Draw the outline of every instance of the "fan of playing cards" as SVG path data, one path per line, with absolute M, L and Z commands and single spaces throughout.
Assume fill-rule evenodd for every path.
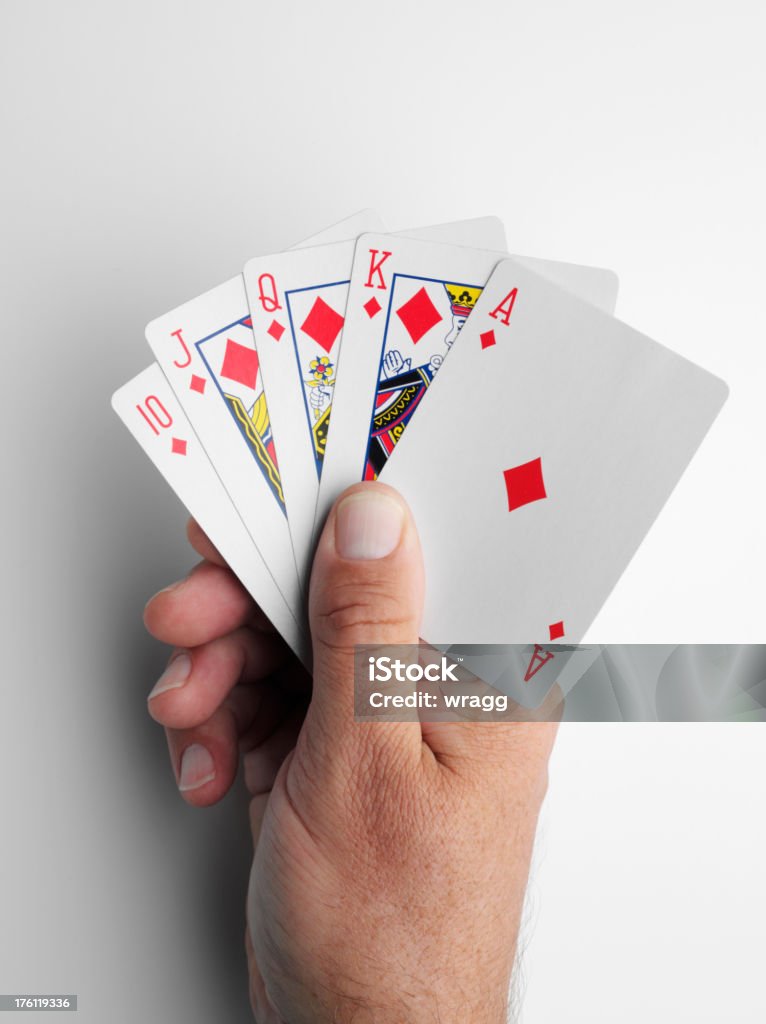
M 310 663 L 306 598 L 314 543 L 333 502 L 348 485 L 378 478 L 397 488 L 411 506 L 423 545 L 427 585 L 423 638 L 433 644 L 579 642 L 643 539 L 728 396 L 723 381 L 614 318 L 618 281 L 610 270 L 508 255 L 502 223 L 491 217 L 390 234 L 372 211 L 363 211 L 294 248 L 248 261 L 243 273 L 151 322 L 145 332 L 156 362 L 115 393 L 112 406 L 297 656 Z

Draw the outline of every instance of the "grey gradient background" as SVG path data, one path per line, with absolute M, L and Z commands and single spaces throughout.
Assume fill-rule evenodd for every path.
M 733 394 L 719 422 L 587 638 L 599 642 L 763 642 L 764 261 L 764 12 L 754 0 L 471 2 L 309 3 L 5 0 L 0 3 L 0 298 L 3 317 L 2 684 L 0 691 L 0 990 L 78 992 L 84 1022 L 249 1020 L 241 937 L 249 842 L 241 790 L 212 811 L 191 811 L 177 797 L 161 733 L 145 714 L 145 697 L 166 656 L 141 630 L 144 599 L 192 565 L 179 505 L 108 408 L 110 392 L 150 360 L 141 336 L 146 321 L 237 272 L 249 256 L 291 243 L 362 206 L 375 205 L 393 228 L 491 212 L 503 216 L 514 252 L 613 266 L 621 276 L 620 316 L 726 378 Z M 532 884 L 523 972 L 525 1022 L 762 1021 L 766 1016 L 762 971 L 766 929 L 766 754 L 760 726 L 632 726 L 565 727 L 557 747 Z

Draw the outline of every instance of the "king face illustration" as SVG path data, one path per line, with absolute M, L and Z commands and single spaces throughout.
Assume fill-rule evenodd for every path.
M 423 281 L 402 275 L 395 277 L 392 287 L 391 314 L 384 342 L 364 476 L 368 480 L 376 479 L 401 436 L 449 350 L 455 342 L 482 291 L 480 287 L 455 283 Z

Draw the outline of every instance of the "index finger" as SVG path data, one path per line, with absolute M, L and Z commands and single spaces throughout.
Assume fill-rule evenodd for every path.
M 227 567 L 227 563 L 207 535 L 193 517 L 190 517 L 188 521 L 186 531 L 189 542 L 196 552 L 204 559 L 220 566 Z
M 187 538 L 194 549 L 207 562 L 232 571 L 232 568 L 223 557 L 202 528 L 192 516 L 187 523 Z M 260 607 L 256 603 L 249 623 L 267 631 L 272 631 L 274 627 Z

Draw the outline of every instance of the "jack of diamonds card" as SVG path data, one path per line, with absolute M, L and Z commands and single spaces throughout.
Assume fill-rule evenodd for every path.
M 284 500 L 268 412 L 242 277 L 238 276 L 150 323 L 145 330 L 148 342 L 232 501 L 293 613 L 300 614 L 300 590 L 284 506 Z

